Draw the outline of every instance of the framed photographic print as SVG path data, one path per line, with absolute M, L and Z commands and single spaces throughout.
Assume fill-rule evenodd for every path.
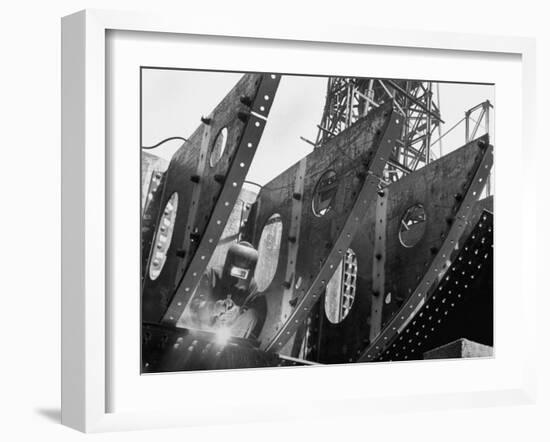
M 87 10 L 63 19 L 63 423 L 83 431 L 189 425 L 325 415 L 329 410 L 348 415 L 418 407 L 454 407 L 530 401 L 534 385 L 528 339 L 515 330 L 534 330 L 522 313 L 533 309 L 534 292 L 525 273 L 509 278 L 526 256 L 520 242 L 505 241 L 508 233 L 519 228 L 514 202 L 526 197 L 516 159 L 527 157 L 530 150 L 533 46 L 531 40 L 362 30 L 338 29 L 328 34 L 318 26 L 278 29 L 264 26 L 242 32 L 237 23 L 198 21 L 184 26 L 168 18 Z M 520 233 L 525 242 L 531 234 L 523 222 Z

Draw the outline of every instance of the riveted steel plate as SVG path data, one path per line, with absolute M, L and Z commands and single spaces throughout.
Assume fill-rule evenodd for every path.
M 486 344 L 492 345 L 492 312 L 490 308 L 484 308 L 482 304 L 492 306 L 492 293 L 487 290 L 492 288 L 492 284 L 486 287 L 487 280 L 491 280 L 493 269 L 493 215 L 485 210 L 463 243 L 459 253 L 455 257 L 446 274 L 412 320 L 406 326 L 399 335 L 395 335 L 384 351 L 377 356 L 376 361 L 407 360 L 423 359 L 423 354 L 427 351 L 456 339 L 463 338 L 474 332 L 476 341 L 484 340 Z M 472 317 L 481 307 L 486 317 L 474 324 L 468 324 L 477 318 Z M 471 303 L 469 309 L 462 308 L 465 302 Z M 451 321 L 456 324 L 448 327 Z M 483 334 L 479 332 L 481 326 Z
M 387 349 L 388 345 L 401 333 L 420 311 L 439 282 L 446 277 L 446 273 L 449 271 L 450 265 L 460 248 L 460 242 L 463 237 L 464 232 L 468 230 L 472 213 L 486 181 L 493 163 L 493 147 L 489 144 L 487 135 L 476 141 L 482 153 L 481 160 L 463 193 L 460 198 L 460 205 L 453 218 L 452 224 L 443 242 L 428 266 L 423 276 L 412 293 L 390 319 L 381 333 L 367 348 L 360 357 L 360 361 L 370 361 L 374 360 Z
M 277 353 L 294 334 L 322 293 L 326 284 L 338 266 L 354 235 L 372 199 L 375 198 L 383 169 L 399 132 L 402 122 L 389 103 L 371 114 L 308 155 L 303 187 L 301 215 L 297 221 L 292 212 L 295 179 L 299 164 L 294 165 L 265 186 L 259 194 L 254 224 L 259 227 L 252 235 L 252 241 L 257 247 L 261 234 L 261 228 L 269 217 L 276 213 L 280 215 L 283 223 L 282 243 L 275 275 L 265 294 L 268 305 L 268 316 L 260 337 L 261 347 Z M 290 244 L 298 243 L 295 273 L 292 281 L 285 281 Z M 291 304 L 286 317 L 282 314 L 281 304 L 285 291 L 292 290 Z M 300 222 L 300 233 L 298 238 L 293 236 L 289 229 L 296 221 Z M 320 212 L 315 213 L 314 198 L 322 202 Z
M 178 194 L 178 204 L 172 240 L 168 249 L 165 263 L 159 276 L 153 281 L 144 270 L 142 281 L 142 316 L 145 321 L 175 325 L 194 290 L 222 233 L 226 222 L 236 201 L 266 124 L 266 118 L 273 102 L 280 78 L 279 74 L 246 74 L 212 112 L 204 117 L 198 128 L 184 145 L 174 155 L 166 172 L 159 209 L 161 211 L 174 193 Z M 142 267 L 147 269 L 150 264 L 149 254 L 142 250 Z
M 390 185 L 384 189 L 386 201 L 385 214 L 382 218 L 380 208 L 372 205 L 351 245 L 357 256 L 358 271 L 356 299 L 347 317 L 339 325 L 325 321 L 318 332 L 321 351 L 318 358 L 319 362 L 345 362 L 356 361 L 370 343 L 375 341 L 380 333 L 410 299 L 448 235 L 456 218 L 461 215 L 460 209 L 471 211 L 473 204 L 467 203 L 463 206 L 463 197 L 471 186 L 474 177 L 481 166 L 486 150 L 479 147 L 477 143 L 488 144 L 488 138 L 482 138 L 464 146 L 436 161 Z M 405 247 L 400 240 L 399 231 L 404 214 L 418 204 L 422 205 L 425 215 L 425 224 L 423 232 L 414 246 Z M 372 273 L 378 266 L 382 272 L 376 285 L 376 273 Z M 375 247 L 384 240 L 384 250 Z M 380 292 L 382 275 L 384 279 L 383 292 Z M 467 222 L 463 228 L 470 229 L 471 225 Z M 373 317 L 375 307 L 377 311 Z

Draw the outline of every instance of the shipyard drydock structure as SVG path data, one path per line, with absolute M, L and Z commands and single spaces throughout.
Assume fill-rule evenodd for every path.
M 429 81 L 329 78 L 322 119 L 309 153 L 268 182 L 252 189 L 245 187 L 248 172 L 267 125 L 281 78 L 280 74 L 246 74 L 210 113 L 197 120 L 197 128 L 172 157 L 169 165 L 156 170 L 148 158 L 147 177 L 142 177 L 143 203 L 141 233 L 142 372 L 158 372 L 489 356 L 493 346 L 493 201 L 491 183 L 494 147 L 488 133 L 479 133 L 493 106 L 487 101 L 467 111 L 465 142 L 444 155 L 431 152 L 441 137 L 442 116 Z

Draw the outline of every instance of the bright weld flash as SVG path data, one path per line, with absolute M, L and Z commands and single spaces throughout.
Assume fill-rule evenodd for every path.
M 215 342 L 220 345 L 225 345 L 231 336 L 230 331 L 227 327 L 223 327 L 223 328 L 218 329 L 215 334 Z

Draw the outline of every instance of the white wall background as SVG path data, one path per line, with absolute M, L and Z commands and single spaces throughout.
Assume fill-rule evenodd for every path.
M 378 27 L 531 36 L 538 37 L 538 104 L 539 179 L 532 186 L 538 189 L 541 204 L 540 221 L 547 219 L 548 211 L 541 203 L 547 200 L 544 161 L 548 162 L 548 137 L 543 133 L 550 116 L 544 99 L 550 97 L 547 80 L 550 76 L 550 35 L 544 2 L 529 0 L 510 2 L 464 0 L 455 2 L 396 0 L 392 2 L 338 1 L 301 2 L 280 0 L 276 2 L 210 0 L 206 2 L 177 1 L 105 0 L 39 2 L 22 0 L 5 3 L 0 16 L 0 39 L 2 62 L 0 73 L 0 122 L 4 167 L 0 178 L 3 191 L 1 278 L 0 438 L 7 441 L 28 440 L 82 440 L 89 436 L 95 440 L 148 441 L 154 437 L 191 441 L 241 440 L 442 440 L 449 441 L 480 440 L 550 440 L 547 422 L 550 411 L 548 339 L 550 330 L 543 314 L 550 306 L 541 286 L 539 311 L 540 347 L 540 401 L 534 406 L 412 413 L 404 415 L 384 415 L 359 422 L 343 420 L 270 424 L 84 436 L 59 425 L 60 307 L 60 17 L 86 7 L 162 11 L 181 15 L 182 21 L 192 20 L 195 13 L 226 16 L 234 12 L 257 20 L 335 23 L 374 24 Z M 539 259 L 533 258 L 533 266 L 538 263 L 540 279 L 545 258 L 542 251 L 548 245 L 547 234 L 540 226 Z

